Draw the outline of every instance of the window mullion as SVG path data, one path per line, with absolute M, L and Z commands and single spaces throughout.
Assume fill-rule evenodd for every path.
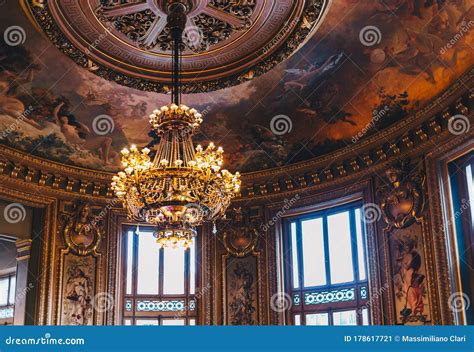
M 191 247 L 185 250 L 184 260 L 185 260 L 184 280 L 185 288 L 184 286 L 185 292 L 185 305 L 183 306 L 187 307 L 185 310 L 185 325 L 189 325 L 187 324 L 189 317 L 189 313 L 190 291 L 190 257 Z
M 351 248 L 353 263 L 353 267 L 354 283 L 357 283 L 359 281 L 358 252 L 358 245 L 356 232 L 355 215 L 355 209 L 353 208 L 349 210 L 350 230 Z
M 159 297 L 163 297 L 164 295 L 163 291 L 164 283 L 164 257 L 165 253 L 164 252 L 164 248 L 160 248 L 159 251 L 159 260 L 158 258 L 159 266 L 159 281 L 158 279 L 159 284 L 159 288 L 158 293 Z
M 327 215 L 323 215 L 323 229 L 324 249 L 325 260 L 326 276 L 326 286 L 330 286 L 331 284 L 330 262 L 329 249 L 328 227 Z
M 303 258 L 304 252 L 303 254 L 302 236 L 302 232 L 301 219 L 296 222 L 296 227 L 297 257 L 298 266 L 299 268 L 298 273 L 300 301 L 301 313 L 300 324 L 306 325 L 306 321 L 304 311 L 304 295 L 303 291 L 304 287 L 304 271 Z M 293 301 L 293 296 L 291 298 Z
M 11 275 L 9 275 L 7 281 L 8 281 L 7 298 L 6 303 L 7 301 L 7 306 L 9 306 L 11 304 L 10 299 L 11 282 Z

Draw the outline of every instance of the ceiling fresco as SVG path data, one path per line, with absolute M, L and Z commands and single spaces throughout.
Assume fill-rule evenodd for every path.
M 232 87 L 211 92 L 185 95 L 182 102 L 201 111 L 204 119 L 201 131 L 194 140 L 203 144 L 213 141 L 224 147 L 227 167 L 232 171 L 247 172 L 281 166 L 315 157 L 355 143 L 398 121 L 425 105 L 444 90 L 471 67 L 474 61 L 473 54 L 474 1 L 334 0 L 325 19 L 316 33 L 299 51 L 267 73 Z M 94 66 L 83 68 L 61 52 L 29 21 L 18 1 L 0 3 L 0 142 L 35 155 L 64 163 L 97 170 L 114 171 L 118 169 L 120 149 L 132 143 L 142 146 L 150 144 L 148 116 L 153 110 L 169 102 L 169 95 L 137 90 L 109 81 L 94 74 Z

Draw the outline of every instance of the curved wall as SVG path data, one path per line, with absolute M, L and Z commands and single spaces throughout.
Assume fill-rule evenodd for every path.
M 455 284 L 447 273 L 452 271 L 448 264 L 453 254 L 447 246 L 449 234 L 439 232 L 443 216 L 439 191 L 441 161 L 454 151 L 473 149 L 473 130 L 457 135 L 450 133 L 448 126 L 453 115 L 462 114 L 472 120 L 472 94 L 467 87 L 472 87 L 472 71 L 430 105 L 397 125 L 354 146 L 350 146 L 331 155 L 284 168 L 244 175 L 242 193 L 229 210 L 229 220 L 219 223 L 216 237 L 206 225 L 201 231 L 202 239 L 199 287 L 203 292 L 197 301 L 201 324 L 228 324 L 230 312 L 226 301 L 229 277 L 225 267 L 229 260 L 246 260 L 258 277 L 255 281 L 255 303 L 258 308 L 252 318 L 255 324 L 283 324 L 289 317 L 271 309 L 270 300 L 283 286 L 283 272 L 280 265 L 281 241 L 281 221 L 285 216 L 331 204 L 336 199 L 347 201 L 358 199 L 382 207 L 385 201 L 382 190 L 389 184 L 384 172 L 391 167 L 400 167 L 402 160 L 405 174 L 411 182 L 418 182 L 424 205 L 417 210 L 409 229 L 419 238 L 427 279 L 427 324 L 452 324 L 454 317 L 447 304 L 448 298 L 455 288 Z M 87 264 L 94 277 L 94 293 L 105 292 L 116 298 L 111 309 L 94 313 L 93 324 L 116 324 L 120 322 L 120 281 L 121 225 L 127 222 L 123 211 L 108 186 L 111 175 L 67 166 L 36 158 L 0 145 L 0 198 L 7 202 L 16 202 L 41 210 L 44 221 L 35 228 L 42 240 L 38 261 L 43 273 L 36 281 L 39 299 L 35 309 L 35 324 L 66 324 L 64 305 L 64 284 L 67 279 L 65 265 L 79 260 Z M 399 234 L 389 219 L 381 218 L 368 226 L 368 243 L 371 293 L 373 298 L 372 319 L 375 324 L 401 324 L 393 284 L 393 245 L 390 240 Z M 79 203 L 89 203 L 94 230 L 94 237 L 83 252 L 69 242 L 64 231 L 67 224 L 78 216 Z M 229 235 L 240 232 L 252 245 L 244 250 L 232 247 Z M 238 216 L 234 209 L 243 209 Z

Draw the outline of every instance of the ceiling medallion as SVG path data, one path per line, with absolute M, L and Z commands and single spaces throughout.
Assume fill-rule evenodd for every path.
M 182 92 L 191 93 L 211 91 L 239 84 L 268 71 L 299 49 L 300 45 L 313 34 L 329 8 L 331 0 L 283 0 L 279 1 L 257 0 L 184 0 L 183 4 L 188 14 L 183 35 L 184 48 L 182 58 Z M 27 9 L 52 42 L 78 64 L 88 69 L 95 74 L 123 85 L 142 90 L 170 93 L 172 67 L 170 29 L 166 21 L 167 7 L 172 0 L 99 0 L 77 1 L 42 0 L 19 0 L 25 3 Z
M 130 220 L 155 224 L 157 229 L 154 235 L 161 246 L 189 246 L 196 233 L 195 227 L 207 221 L 214 221 L 223 217 L 232 199 L 239 191 L 241 182 L 239 173 L 233 174 L 222 168 L 223 160 L 223 149 L 215 147 L 212 143 L 205 149 L 200 146 L 194 149 L 192 136 L 199 128 L 203 117 L 195 110 L 180 103 L 180 92 L 181 84 L 180 69 L 183 33 L 185 29 L 188 8 L 180 1 L 175 1 L 171 4 L 167 20 L 173 45 L 173 63 L 172 104 L 162 107 L 150 114 L 150 124 L 160 139 L 153 161 L 149 155 L 151 151 L 147 147 L 139 151 L 135 145 L 122 151 L 122 162 L 124 169 L 113 178 L 112 187 L 117 195 L 123 202 Z

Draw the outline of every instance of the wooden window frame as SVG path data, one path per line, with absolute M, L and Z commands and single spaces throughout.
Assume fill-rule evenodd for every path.
M 184 320 L 185 325 L 191 325 L 190 322 L 194 322 L 194 326 L 198 321 L 198 305 L 196 299 L 196 287 L 193 294 L 190 293 L 190 260 L 191 256 L 190 249 L 185 250 L 184 294 L 163 294 L 164 266 L 164 248 L 157 249 L 160 251 L 158 268 L 159 272 L 158 294 L 137 294 L 138 262 L 139 235 L 136 231 L 137 225 L 122 225 L 122 243 L 123 243 L 121 256 L 122 278 L 121 282 L 122 288 L 122 322 L 123 326 L 128 320 L 132 323 L 127 325 L 135 325 L 136 320 L 149 320 L 158 321 L 158 325 L 161 325 L 163 320 L 170 319 Z M 171 311 L 137 311 L 137 301 L 178 301 L 184 303 L 184 309 Z M 127 294 L 127 266 L 128 232 L 133 232 L 134 243 L 133 244 L 132 290 L 131 294 Z M 195 276 L 194 281 L 196 286 L 198 278 L 197 252 L 200 236 L 195 237 Z M 154 228 L 150 226 L 144 226 L 140 225 L 140 232 L 153 232 Z
M 300 314 L 300 325 L 306 325 L 306 314 L 328 313 L 329 325 L 333 325 L 333 312 L 355 310 L 357 318 L 357 324 L 362 326 L 362 315 L 360 309 L 368 308 L 369 325 L 371 316 L 370 309 L 369 268 L 367 257 L 368 252 L 367 245 L 367 231 L 366 226 L 361 218 L 361 226 L 365 266 L 365 280 L 359 280 L 359 267 L 357 233 L 355 218 L 355 209 L 361 209 L 363 204 L 362 200 L 356 200 L 349 203 L 331 206 L 313 211 L 284 218 L 282 222 L 283 236 L 283 249 L 286 254 L 283 258 L 285 279 L 284 284 L 285 290 L 291 297 L 292 305 L 288 312 L 287 321 L 294 326 L 294 316 Z M 328 226 L 327 222 L 328 216 L 340 213 L 349 211 L 350 230 L 352 258 L 354 277 L 354 281 L 335 284 L 330 284 L 330 261 L 328 235 Z M 301 221 L 322 218 L 323 222 L 323 231 L 326 274 L 326 285 L 304 287 L 304 278 Z M 354 289 L 354 301 L 333 302 L 317 304 L 305 304 L 305 294 L 317 292 L 324 292 L 348 289 Z M 293 288 L 293 273 L 292 269 L 293 257 L 291 234 L 291 223 L 296 223 L 299 286 L 298 288 Z M 360 291 L 365 288 L 366 296 L 362 299 Z M 295 304 L 295 295 L 299 295 L 299 304 Z

